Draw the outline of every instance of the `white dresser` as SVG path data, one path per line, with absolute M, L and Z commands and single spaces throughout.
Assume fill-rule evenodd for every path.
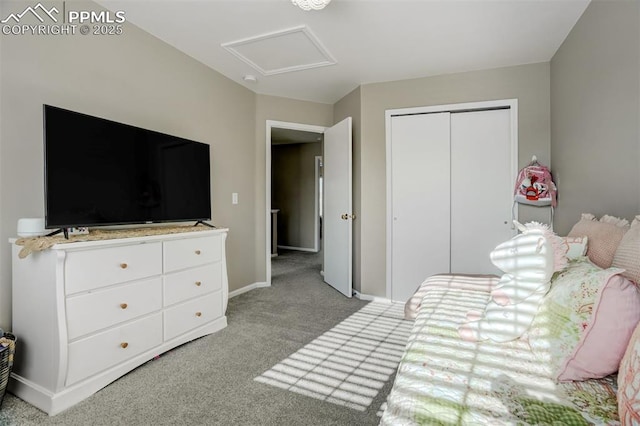
M 24 259 L 17 258 L 21 247 L 13 245 L 13 331 L 19 339 L 10 387 L 13 393 L 51 415 L 57 414 L 89 396 L 131 370 L 169 349 L 224 328 L 227 324 L 225 314 L 228 296 L 228 284 L 225 253 L 226 229 L 119 239 L 58 244 L 45 251 L 32 253 Z

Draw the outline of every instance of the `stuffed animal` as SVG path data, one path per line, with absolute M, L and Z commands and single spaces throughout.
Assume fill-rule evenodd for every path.
M 564 269 L 567 263 L 566 254 L 568 248 L 558 236 L 553 233 L 547 225 L 534 222 L 523 225 L 513 221 L 522 233 L 496 247 L 490 255 L 493 264 L 505 272 L 491 294 L 491 298 L 484 312 L 471 311 L 467 315 L 467 322 L 459 328 L 459 333 L 462 338 L 469 341 L 490 340 L 497 342 L 505 342 L 519 338 L 528 328 L 536 313 L 540 302 L 550 288 L 550 280 L 554 272 Z

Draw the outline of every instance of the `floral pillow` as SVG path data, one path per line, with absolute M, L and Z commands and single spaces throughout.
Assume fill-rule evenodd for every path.
M 635 425 L 640 424 L 640 324 L 635 329 L 620 365 L 618 376 L 618 409 L 620 419 L 623 425 Z
M 558 374 L 558 381 L 581 380 L 604 377 L 616 372 L 627 347 L 630 338 L 636 326 L 640 320 L 640 292 L 635 284 L 621 275 L 614 275 L 609 278 L 598 292 L 589 321 L 581 336 L 580 341 L 562 364 Z
M 528 334 L 529 344 L 536 357 L 542 362 L 550 366 L 552 377 L 558 378 L 569 357 L 580 342 L 584 331 L 589 326 L 592 315 L 592 311 L 600 290 L 605 286 L 609 279 L 623 270 L 615 268 L 603 269 L 591 263 L 586 257 L 570 261 L 566 269 L 554 277 L 551 289 L 544 298 L 532 323 Z

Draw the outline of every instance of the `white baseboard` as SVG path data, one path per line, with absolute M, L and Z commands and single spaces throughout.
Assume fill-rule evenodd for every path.
M 296 251 L 311 252 L 316 253 L 320 250 L 317 250 L 313 248 L 307 248 L 299 247 L 287 246 L 277 245 L 278 249 L 294 250 Z
M 239 295 L 255 289 L 258 288 L 270 287 L 270 285 L 266 282 L 257 282 L 248 285 L 239 289 L 229 292 L 229 298 L 232 298 Z
M 353 295 L 357 298 L 361 300 L 370 301 L 372 301 L 391 304 L 392 303 L 397 303 L 399 302 L 394 302 L 390 299 L 364 294 L 354 289 L 353 291 Z

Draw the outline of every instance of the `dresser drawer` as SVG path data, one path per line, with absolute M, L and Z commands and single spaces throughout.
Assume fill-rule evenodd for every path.
M 164 337 L 165 341 L 169 340 L 181 334 L 219 318 L 222 314 L 222 296 L 220 290 L 197 299 L 169 308 L 164 310 Z
M 162 274 L 162 242 L 151 243 L 78 251 L 72 251 L 67 254 L 65 265 L 65 294 L 71 294 L 94 289 L 109 285 L 158 275 Z
M 169 274 L 164 277 L 164 282 L 163 286 L 164 292 L 164 305 L 169 306 L 182 301 L 220 289 L 222 284 L 222 264 L 220 262 L 190 269 L 179 272 Z
M 214 262 L 220 260 L 222 256 L 222 238 L 218 235 L 213 236 L 192 238 L 187 238 L 179 240 L 173 240 L 164 242 L 164 272 L 170 272 Z
M 69 344 L 68 351 L 68 366 L 66 387 L 108 368 L 121 363 L 131 358 L 155 347 L 162 343 L 162 313 L 157 313 L 139 320 L 102 332 L 82 340 Z
M 162 295 L 161 278 L 157 277 L 147 280 L 134 282 L 117 287 L 100 290 L 74 296 L 68 297 L 66 303 L 68 339 L 72 340 L 83 335 L 156 311 L 162 309 Z

